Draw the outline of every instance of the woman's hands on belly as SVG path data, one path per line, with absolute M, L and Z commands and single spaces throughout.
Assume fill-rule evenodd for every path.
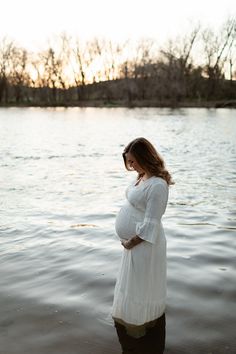
M 121 245 L 122 243 L 123 247 L 129 250 L 136 246 L 137 245 L 144 241 L 144 240 L 139 237 L 139 236 L 136 235 L 134 236 L 128 240 L 122 240 Z

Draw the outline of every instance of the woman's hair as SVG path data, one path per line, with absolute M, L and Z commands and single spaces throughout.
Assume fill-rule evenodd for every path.
M 158 153 L 154 147 L 147 139 L 141 137 L 133 140 L 126 146 L 122 155 L 124 160 L 125 166 L 127 170 L 131 171 L 133 169 L 129 165 L 126 158 L 126 154 L 129 152 L 133 155 L 137 162 L 144 170 L 157 177 L 161 177 L 166 181 L 168 185 L 174 184 L 170 174 L 165 167 L 164 161 Z M 139 178 L 143 175 L 139 173 L 138 178 Z

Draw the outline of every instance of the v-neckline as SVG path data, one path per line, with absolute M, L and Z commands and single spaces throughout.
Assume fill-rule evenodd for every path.
M 141 182 L 141 178 L 135 183 L 134 187 L 137 187 L 142 185 L 146 182 L 150 180 L 152 178 L 156 176 L 152 176 L 150 177 L 145 180 Z

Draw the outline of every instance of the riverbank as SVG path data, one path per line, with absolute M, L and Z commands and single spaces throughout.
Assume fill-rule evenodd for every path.
M 27 102 L 20 103 L 12 102 L 8 103 L 0 104 L 0 107 L 41 107 L 45 108 L 50 107 L 94 107 L 107 108 L 111 107 L 140 108 L 152 108 L 150 107 L 159 108 L 169 108 L 173 109 L 178 108 L 236 108 L 236 100 L 217 100 L 213 101 L 191 100 L 176 101 L 166 100 L 135 100 L 131 101 L 123 100 L 82 100 L 78 101 L 68 101 L 52 103 L 47 102 L 43 103 Z

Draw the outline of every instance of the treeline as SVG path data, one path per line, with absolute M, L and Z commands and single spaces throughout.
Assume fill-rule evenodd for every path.
M 7 38 L 3 38 L 0 42 L 0 105 L 22 104 L 31 105 L 81 105 L 89 102 L 97 104 L 118 103 L 132 105 L 144 102 L 151 105 L 177 105 L 183 102 L 194 102 L 200 105 L 205 102 L 218 101 L 232 101 L 236 99 L 236 19 L 229 18 L 217 33 L 208 28 L 203 28 L 199 25 L 185 36 L 167 41 L 165 45 L 160 48 L 155 40 L 143 39 L 136 43 L 129 41 L 122 43 L 115 43 L 109 40 L 95 38 L 86 42 L 82 42 L 63 33 L 51 42 L 45 50 L 35 53 L 26 50 Z

